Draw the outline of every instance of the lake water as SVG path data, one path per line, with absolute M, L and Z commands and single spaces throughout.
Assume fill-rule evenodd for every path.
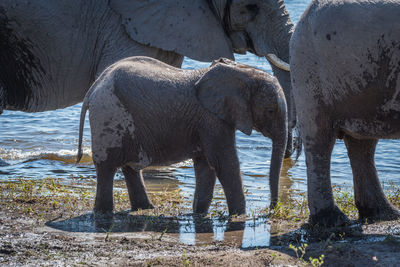
M 81 104 L 71 107 L 53 111 L 37 113 L 29 113 L 6 111 L 0 116 L 0 158 L 9 165 L 0 166 L 0 180 L 14 179 L 20 177 L 34 179 L 42 179 L 48 177 L 69 179 L 71 177 L 95 178 L 95 170 L 88 156 L 83 159 L 82 164 L 74 165 L 76 155 L 80 108 Z M 250 137 L 237 131 L 237 147 L 245 189 L 249 214 L 256 209 L 266 207 L 269 202 L 268 178 L 271 147 L 271 141 L 254 131 Z M 187 161 L 167 168 L 152 169 L 145 174 L 146 182 L 151 183 L 171 184 L 182 189 L 183 193 L 189 198 L 194 191 L 195 180 L 191 161 Z M 400 184 L 400 160 L 397 156 L 400 149 L 400 142 L 396 140 L 381 140 L 377 146 L 376 157 L 376 164 L 382 181 L 391 181 Z M 331 174 L 333 184 L 351 188 L 352 184 L 352 175 L 346 150 L 343 142 L 338 140 L 333 151 Z M 302 192 L 306 191 L 306 167 L 303 153 L 295 164 L 292 160 L 285 160 L 281 177 L 281 187 L 290 188 Z M 286 5 L 293 21 L 297 22 L 310 0 L 287 0 Z M 237 55 L 236 60 L 271 72 L 271 68 L 265 59 L 259 58 L 251 54 Z M 86 121 L 84 135 L 84 152 L 90 156 L 90 132 L 88 120 Z M 182 67 L 189 69 L 204 67 L 210 64 L 193 61 L 186 58 Z M 224 199 L 219 183 L 215 189 L 216 199 Z M 256 231 L 269 231 L 267 226 L 261 226 L 263 230 L 256 227 Z M 118 173 L 116 179 L 122 179 L 122 175 Z M 255 237 L 259 233 L 251 232 Z M 213 234 L 218 237 L 218 230 Z M 287 199 L 287 194 L 282 198 Z

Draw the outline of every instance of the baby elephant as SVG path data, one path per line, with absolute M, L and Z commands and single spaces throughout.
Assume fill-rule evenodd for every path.
M 287 109 L 283 91 L 276 78 L 260 70 L 225 59 L 214 61 L 209 68 L 194 70 L 182 70 L 148 57 L 132 57 L 120 61 L 107 68 L 100 76 L 86 95 L 83 103 L 80 120 L 78 162 L 82 155 L 81 148 L 84 119 L 88 108 L 92 138 L 92 152 L 97 174 L 97 188 L 94 212 L 109 212 L 113 210 L 113 177 L 118 167 L 122 168 L 129 194 L 132 210 L 154 208 L 146 193 L 141 170 L 148 166 L 173 164 L 187 159 L 193 159 L 196 179 L 196 184 L 193 208 L 195 213 L 206 213 L 212 200 L 213 190 L 217 177 L 222 185 L 227 201 L 230 214 L 245 214 L 245 200 L 237 155 L 235 147 L 235 130 L 238 129 L 249 136 L 253 128 L 273 140 L 273 147 L 270 171 L 271 203 L 276 203 L 278 196 L 278 185 L 281 166 L 287 139 Z

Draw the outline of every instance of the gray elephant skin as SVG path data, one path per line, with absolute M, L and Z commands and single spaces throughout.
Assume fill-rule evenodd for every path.
M 379 139 L 395 139 L 400 137 L 400 2 L 396 1 L 359 0 L 329 1 L 321 0 L 312 2 L 298 23 L 290 43 L 290 58 L 293 92 L 298 115 L 300 134 L 304 144 L 306 157 L 308 182 L 308 199 L 312 222 L 330 225 L 340 224 L 348 220 L 335 204 L 332 193 L 330 177 L 330 167 L 331 153 L 336 139 L 344 139 L 353 173 L 355 203 L 361 219 L 376 220 L 384 220 L 398 218 L 400 214 L 387 200 L 380 184 L 374 160 L 375 149 Z
M 181 66 L 184 56 L 201 61 L 210 61 L 223 57 L 234 59 L 234 53 L 244 54 L 248 51 L 262 57 L 273 53 L 288 63 L 289 52 L 288 48 L 293 26 L 282 0 L 105 0 L 42 0 L 38 1 L 22 0 L 0 0 L 0 114 L 4 109 L 36 112 L 67 107 L 82 101 L 87 91 L 98 76 L 110 65 L 121 59 L 132 56 L 150 56 L 177 67 Z M 273 66 L 273 70 L 285 92 L 290 108 L 290 76 L 288 72 Z M 290 137 L 288 152 L 291 155 L 293 149 Z
M 145 167 L 155 165 L 167 165 L 189 159 L 193 159 L 196 179 L 196 184 L 193 207 L 195 213 L 206 213 L 211 203 L 216 177 L 221 181 L 227 201 L 230 214 L 245 214 L 245 201 L 238 159 L 235 146 L 235 130 L 238 129 L 249 136 L 253 128 L 273 140 L 270 172 L 271 204 L 276 203 L 278 196 L 278 187 L 280 171 L 287 139 L 287 109 L 284 93 L 276 78 L 265 72 L 227 59 L 222 59 L 213 62 L 209 68 L 194 70 L 182 70 L 148 57 L 132 57 L 118 62 L 106 69 L 89 91 L 84 100 L 81 113 L 79 138 L 78 163 L 82 155 L 81 148 L 83 127 L 85 115 L 88 109 L 92 138 L 92 155 L 97 174 L 97 189 L 94 210 L 98 212 L 108 212 L 113 210 L 113 178 L 117 168 L 122 168 L 129 194 L 132 209 L 144 209 L 153 207 L 146 193 L 141 171 Z

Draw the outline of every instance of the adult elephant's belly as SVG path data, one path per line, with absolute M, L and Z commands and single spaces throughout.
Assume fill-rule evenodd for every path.
M 336 118 L 336 125 L 340 125 L 342 131 L 356 138 L 393 139 L 400 138 L 400 108 L 399 81 L 393 73 L 399 73 L 398 70 L 388 68 L 384 65 L 378 66 L 371 64 L 370 70 L 364 70 L 363 75 L 347 75 L 343 73 L 342 77 L 337 84 L 333 83 L 332 87 L 340 88 L 341 85 L 347 85 L 344 89 L 334 101 L 335 111 L 333 116 Z
M 340 127 L 346 134 L 358 139 L 400 139 L 400 122 L 399 113 L 394 117 L 389 117 L 384 120 L 376 120 L 354 119 L 347 119 L 343 121 L 343 125 Z
M 7 93 L 7 97 L 5 109 L 10 110 L 16 110 L 28 112 L 39 112 L 68 107 L 78 103 L 82 101 L 87 91 L 90 87 L 89 84 L 86 86 L 76 84 L 74 88 L 67 89 L 61 85 L 42 86 L 40 83 L 38 86 L 21 87 L 17 90 L 9 90 L 6 86 Z M 74 89 L 81 87 L 83 88 L 78 91 Z

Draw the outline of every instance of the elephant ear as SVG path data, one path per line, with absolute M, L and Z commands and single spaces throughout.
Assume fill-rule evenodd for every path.
M 213 67 L 202 76 L 195 84 L 196 95 L 202 106 L 209 111 L 217 115 L 218 117 L 242 132 L 247 135 L 251 134 L 253 126 L 253 123 L 251 111 L 249 103 L 250 101 L 250 90 L 245 81 L 249 79 L 244 73 L 231 66 L 214 62 Z
M 142 44 L 147 45 L 168 51 L 172 51 L 199 61 L 209 61 L 221 57 L 226 57 L 234 60 L 232 46 L 221 25 L 208 6 L 207 1 L 199 0 L 109 0 L 109 4 L 114 11 L 119 14 L 126 31 L 132 39 Z

